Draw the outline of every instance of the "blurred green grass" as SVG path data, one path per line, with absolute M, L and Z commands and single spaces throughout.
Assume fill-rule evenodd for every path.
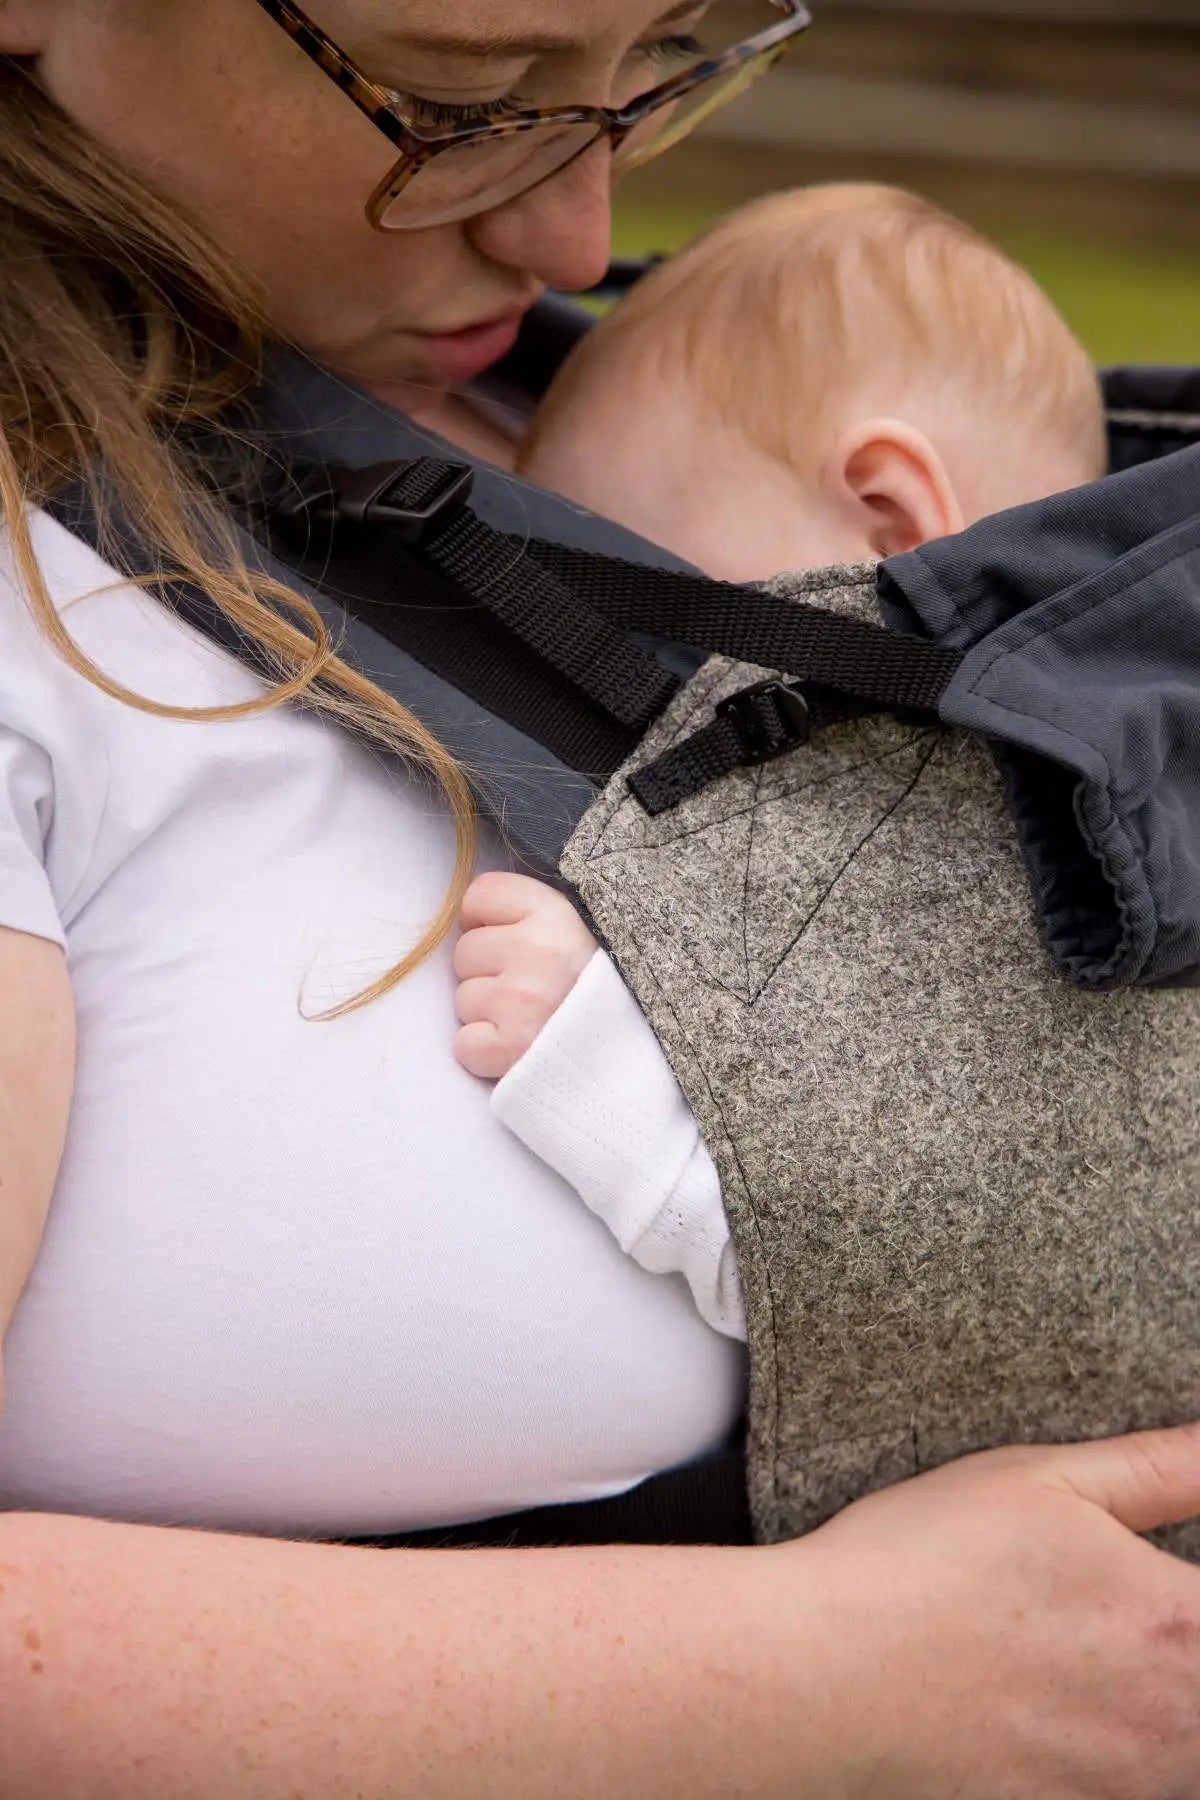
M 1200 364 L 1200 254 L 1195 257 L 1011 227 L 981 221 L 976 222 L 1031 270 L 1054 299 L 1098 363 L 1158 362 Z M 617 254 L 629 256 L 671 251 L 691 239 L 708 221 L 715 211 L 701 200 L 661 202 L 628 189 L 618 200 L 615 239 Z

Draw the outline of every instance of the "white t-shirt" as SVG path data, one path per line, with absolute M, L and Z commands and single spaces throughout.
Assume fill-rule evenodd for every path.
M 647 1165 L 606 1222 L 514 1134 L 554 1138 L 542 1098 L 522 1099 L 520 1075 L 497 1097 L 455 1065 L 449 946 L 387 998 L 338 1023 L 303 1018 L 357 992 L 401 956 L 438 905 L 451 871 L 451 829 L 435 797 L 325 723 L 293 709 L 229 723 L 168 721 L 115 702 L 69 668 L 40 637 L 0 546 L 0 923 L 66 944 L 77 1001 L 81 1044 L 68 1145 L 43 1244 L 5 1344 L 7 1409 L 0 1423 L 0 1505 L 256 1530 L 342 1536 L 408 1529 L 618 1492 L 721 1441 L 744 1404 L 744 1352 L 734 1340 L 737 1280 L 713 1213 L 715 1182 L 669 1076 L 659 1125 L 642 1132 Z M 125 586 L 85 547 L 39 515 L 35 543 L 52 590 L 64 613 L 75 640 L 114 678 L 163 703 L 210 706 L 252 695 L 254 678 L 148 598 Z M 698 1267 L 664 1278 L 636 1266 L 613 1236 L 645 1238 L 655 1267 L 655 1197 L 698 1218 Z M 661 1052 L 602 958 L 580 993 L 607 991 L 609 1013 L 662 1073 Z M 714 1331 L 696 1309 L 707 1282 L 718 1314 Z M 484 866 L 504 866 L 503 845 L 487 839 Z

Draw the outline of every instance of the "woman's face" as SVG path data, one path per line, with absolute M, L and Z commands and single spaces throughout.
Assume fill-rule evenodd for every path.
M 396 159 L 391 146 L 253 0 L 0 0 L 0 50 L 35 56 L 49 94 L 89 133 L 199 215 L 265 286 L 277 330 L 325 364 L 379 392 L 410 384 L 435 395 L 472 374 L 470 344 L 445 342 L 446 334 L 520 314 L 547 285 L 578 289 L 600 278 L 608 262 L 610 230 L 610 160 L 603 145 L 542 187 L 471 221 L 413 232 L 380 234 L 365 219 L 366 198 Z M 310 16 L 378 83 L 443 103 L 469 105 L 515 94 L 528 105 L 610 103 L 662 16 L 680 11 L 674 0 L 353 0 L 307 0 Z M 534 48 L 539 38 L 565 41 L 551 52 Z M 475 348 L 489 360 L 485 333 Z

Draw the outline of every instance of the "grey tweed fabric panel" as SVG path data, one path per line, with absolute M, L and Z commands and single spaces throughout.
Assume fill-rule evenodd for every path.
M 751 1352 L 750 1487 L 757 1532 L 764 1542 L 803 1534 L 867 1491 L 982 1447 L 1017 1441 L 1067 1440 L 1200 1416 L 1200 993 L 1132 990 L 1096 997 L 1069 987 L 1053 974 L 1041 946 L 999 779 L 985 746 L 964 735 L 880 716 L 835 727 L 778 763 L 735 773 L 665 816 L 648 818 L 618 775 L 579 825 L 562 861 L 667 1051 L 718 1166 L 746 1294 Z M 637 755 L 639 765 L 709 720 L 714 701 L 766 672 L 717 658 L 694 676 Z M 873 567 L 791 577 L 776 590 L 859 616 L 877 616 Z M 1200 1529 L 1173 1533 L 1171 1547 L 1200 1556 Z

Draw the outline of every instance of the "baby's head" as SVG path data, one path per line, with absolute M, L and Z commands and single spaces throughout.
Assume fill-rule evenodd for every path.
M 890 556 L 1016 505 L 1098 479 L 1107 467 L 1101 389 L 1086 353 L 1033 279 L 977 233 L 919 198 L 884 187 L 842 184 L 773 196 L 737 212 L 651 275 L 575 350 L 543 403 L 520 458 L 522 474 L 674 550 L 716 576 L 749 582 L 789 569 Z

